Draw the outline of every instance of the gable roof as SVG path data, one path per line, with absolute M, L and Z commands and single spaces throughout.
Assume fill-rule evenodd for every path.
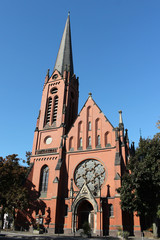
M 106 122 L 107 120 L 114 129 L 114 126 L 112 124 L 105 115 L 97 104 L 92 97 L 92 95 L 90 92 L 89 95 L 87 99 L 79 113 L 78 115 L 79 117 L 81 113 L 84 108 L 87 104 L 87 102 L 91 99 L 93 101 L 94 105 L 96 105 L 100 112 L 101 113 L 103 114 L 106 120 Z
M 103 114 L 101 115 L 104 120 L 107 124 L 107 121 L 113 130 L 115 129 L 114 127 L 108 119 L 104 114 L 102 111 L 93 99 L 92 96 L 92 94 L 89 94 L 89 95 L 81 110 L 80 111 L 71 127 L 66 135 L 66 137 L 68 137 L 72 131 L 72 129 L 76 126 L 78 121 L 80 120 L 78 119 L 82 117 L 81 116 L 83 113 L 84 108 L 88 105 L 89 107 L 90 103 L 87 103 L 91 100 L 92 101 L 92 105 L 95 106 L 97 106 L 95 107 L 99 110 L 99 114 Z

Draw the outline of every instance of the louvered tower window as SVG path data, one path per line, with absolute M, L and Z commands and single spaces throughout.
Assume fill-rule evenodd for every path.
M 53 123 L 55 123 L 57 119 L 57 115 L 58 105 L 58 96 L 56 96 L 54 100 L 54 104 L 53 117 Z
M 53 98 L 49 98 L 48 103 L 47 113 L 46 118 L 46 124 L 49 124 L 50 120 L 51 113 L 52 99 Z

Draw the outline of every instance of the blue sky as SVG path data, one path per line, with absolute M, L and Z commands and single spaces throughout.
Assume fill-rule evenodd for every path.
M 0 79 L 1 83 L 0 94 L 0 109 L 1 113 L 0 122 L 0 156 L 4 157 L 9 154 L 17 153 L 20 158 L 25 158 L 25 152 L 32 150 L 33 137 L 41 101 L 42 90 L 45 77 L 48 67 L 52 73 L 68 13 L 70 11 L 73 57 L 75 74 L 79 77 L 80 84 L 79 111 L 87 99 L 89 92 L 92 92 L 93 98 L 115 128 L 118 124 L 119 118 L 118 111 L 122 109 L 124 125 L 129 131 L 130 142 L 134 141 L 137 147 L 141 128 L 142 137 L 152 137 L 157 132 L 156 123 L 160 116 L 160 96 L 159 92 L 160 86 L 160 0 L 154 0 L 45 0 L 0 0 Z

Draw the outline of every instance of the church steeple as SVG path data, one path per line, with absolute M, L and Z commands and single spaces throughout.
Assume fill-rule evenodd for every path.
M 73 67 L 72 49 L 71 40 L 70 20 L 70 15 L 68 12 L 68 17 L 66 22 L 65 27 L 61 41 L 60 47 L 58 53 L 56 61 L 54 68 L 54 70 L 58 70 L 63 76 L 64 69 L 65 70 L 69 71 L 71 76 L 72 76 L 74 72 Z

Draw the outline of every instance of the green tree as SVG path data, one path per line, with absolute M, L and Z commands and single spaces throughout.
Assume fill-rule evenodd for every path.
M 30 151 L 26 151 L 26 162 L 28 165 L 29 167 L 30 163 L 30 158 L 32 154 Z
M 3 214 L 6 212 L 12 214 L 13 220 L 13 226 L 14 228 L 15 212 L 18 209 L 22 209 L 26 207 L 28 203 L 28 191 L 24 185 L 25 181 L 25 177 L 27 172 L 27 168 L 19 165 L 20 160 L 16 154 L 11 154 L 13 155 L 6 156 L 6 158 L 4 158 L 0 157 L 0 206 L 2 206 L 2 210 L 1 215 L 2 213 L 2 220 L 3 218 Z
M 118 190 L 121 196 L 121 206 L 122 210 L 132 212 L 136 211 L 140 217 L 148 216 L 152 217 L 152 223 L 156 222 L 156 220 L 159 214 L 160 205 L 160 137 L 158 133 L 153 139 L 140 139 L 138 147 L 135 152 L 135 155 L 131 157 L 129 162 L 127 166 L 127 170 L 122 179 L 122 186 Z

